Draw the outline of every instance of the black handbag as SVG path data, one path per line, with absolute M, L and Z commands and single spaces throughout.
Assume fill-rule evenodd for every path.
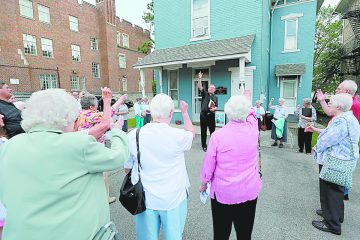
M 145 194 L 141 180 L 140 175 L 140 166 L 141 168 L 140 160 L 139 139 L 139 135 L 140 129 L 139 127 L 136 132 L 137 157 L 138 163 L 138 173 L 139 179 L 138 181 L 134 186 L 131 181 L 131 176 L 132 168 L 131 170 L 125 177 L 122 184 L 120 191 L 120 195 L 119 200 L 124 207 L 133 215 L 135 215 L 143 212 L 146 210 L 145 201 Z

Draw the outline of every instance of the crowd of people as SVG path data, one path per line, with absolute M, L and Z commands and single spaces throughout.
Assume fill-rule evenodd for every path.
M 80 96 L 76 93 L 69 93 L 61 89 L 49 89 L 33 93 L 26 103 L 14 103 L 12 91 L 6 83 L 0 81 L 0 200 L 4 205 L 0 204 L 0 237 L 13 240 L 24 239 L 35 240 L 56 239 L 92 239 L 101 228 L 110 221 L 109 204 L 116 199 L 109 194 L 108 172 L 123 167 L 134 185 L 141 179 L 144 190 L 146 210 L 134 216 L 137 240 L 158 239 L 161 227 L 165 239 L 182 239 L 186 220 L 190 181 L 187 174 L 184 153 L 192 148 L 195 131 L 188 113 L 188 104 L 180 100 L 180 108 L 184 125 L 183 129 L 171 127 L 171 123 L 175 110 L 173 101 L 167 94 L 157 94 L 152 100 L 137 98 L 134 107 L 136 127 L 127 134 L 129 109 L 125 102 L 128 96 L 124 94 L 112 104 L 113 94 L 109 88 L 102 88 L 103 111 L 98 110 L 99 101 L 94 95 L 87 93 Z M 219 104 L 215 92 L 215 86 L 210 84 L 206 91 L 202 83 L 202 72 L 198 76 L 198 88 L 202 95 L 200 120 L 202 148 L 205 152 L 200 178 L 199 192 L 204 193 L 210 188 L 214 240 L 229 239 L 233 224 L 238 239 L 251 239 L 255 218 L 257 202 L 262 186 L 259 162 L 260 151 L 259 146 L 260 130 L 264 124 L 265 112 L 259 99 L 254 107 L 244 95 L 231 96 L 223 107 L 229 122 L 222 128 L 215 132 L 215 113 Z M 298 153 L 314 154 L 314 158 L 319 166 L 320 209 L 315 212 L 323 217 L 323 221 L 313 221 L 311 225 L 320 230 L 341 235 L 341 225 L 344 220 L 344 196 L 348 198 L 348 191 L 351 185 L 332 181 L 336 174 L 328 171 L 328 163 L 335 159 L 338 167 L 347 166 L 347 177 L 351 179 L 359 154 L 358 144 L 360 136 L 360 104 L 354 96 L 358 87 L 354 81 L 346 80 L 340 84 L 336 92 L 327 104 L 325 94 L 318 90 L 316 95 L 325 113 L 332 118 L 325 130 L 315 126 L 316 114 L 311 99 L 303 98 L 303 106 L 297 106 L 294 113 L 298 118 Z M 271 133 L 272 145 L 282 148 L 287 140 L 289 111 L 283 98 L 278 98 L 278 105 L 273 105 L 274 99 L 269 100 L 269 109 L 274 110 Z M 319 132 L 316 146 L 312 149 L 311 141 L 313 132 Z M 210 131 L 210 141 L 206 140 L 208 127 Z M 139 171 L 131 171 L 132 167 Z

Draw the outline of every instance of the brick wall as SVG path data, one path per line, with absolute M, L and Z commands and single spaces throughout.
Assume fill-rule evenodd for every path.
M 114 92 L 122 92 L 121 80 L 123 75 L 128 76 L 128 92 L 138 92 L 138 81 L 140 74 L 138 70 L 133 69 L 132 65 L 136 63 L 138 58 L 146 56 L 136 51 L 139 44 L 149 38 L 149 32 L 131 24 L 124 24 L 115 14 L 115 7 L 114 0 L 101 1 L 95 6 L 85 2 L 79 4 L 77 0 L 52 1 L 48 0 L 32 0 L 33 18 L 29 19 L 20 15 L 19 1 L 3 1 L 0 10 L 0 79 L 9 83 L 10 78 L 17 78 L 20 82 L 19 86 L 12 86 L 23 92 L 31 92 L 40 90 L 39 74 L 56 73 L 59 68 L 60 87 L 70 90 L 70 76 L 86 77 L 86 90 L 98 94 L 101 86 L 110 86 Z M 29 34 L 36 37 L 37 55 L 24 55 L 23 34 Z M 130 35 L 130 50 L 118 47 L 116 43 L 116 34 L 119 30 Z M 52 39 L 54 58 L 47 58 L 42 56 L 41 38 Z M 50 24 L 39 22 L 38 4 L 50 7 Z M 72 62 L 71 44 L 80 45 L 81 62 Z M 71 31 L 69 27 L 69 15 L 73 16 L 78 18 L 79 28 L 78 32 Z M 127 55 L 127 69 L 120 69 L 118 56 L 121 51 Z M 100 64 L 100 78 L 93 78 L 91 66 L 93 62 Z M 99 50 L 90 50 L 90 37 L 97 37 L 99 41 Z M 151 92 L 152 70 L 146 74 L 146 92 Z M 54 70 L 40 70 L 45 68 Z M 18 54 L 21 49 L 22 54 Z M 1 65 L 11 65 L 11 67 Z

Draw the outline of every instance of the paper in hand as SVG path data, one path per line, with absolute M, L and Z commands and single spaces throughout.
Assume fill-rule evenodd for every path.
M 206 191 L 200 192 L 200 199 L 203 204 L 206 204 L 207 199 L 210 193 L 210 184 L 208 184 L 208 189 L 207 187 Z

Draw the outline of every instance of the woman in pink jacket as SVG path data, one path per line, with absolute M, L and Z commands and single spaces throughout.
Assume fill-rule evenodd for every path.
M 259 135 L 257 118 L 251 107 L 250 103 L 245 96 L 232 96 L 225 105 L 225 112 L 230 120 L 226 126 L 212 134 L 202 167 L 200 192 L 205 191 L 208 183 L 211 183 L 210 193 L 214 235 L 214 240 L 222 240 L 229 239 L 233 222 L 238 240 L 252 239 L 251 238 L 256 208 L 257 198 L 260 192 L 262 184 L 258 169 L 258 139 Z

